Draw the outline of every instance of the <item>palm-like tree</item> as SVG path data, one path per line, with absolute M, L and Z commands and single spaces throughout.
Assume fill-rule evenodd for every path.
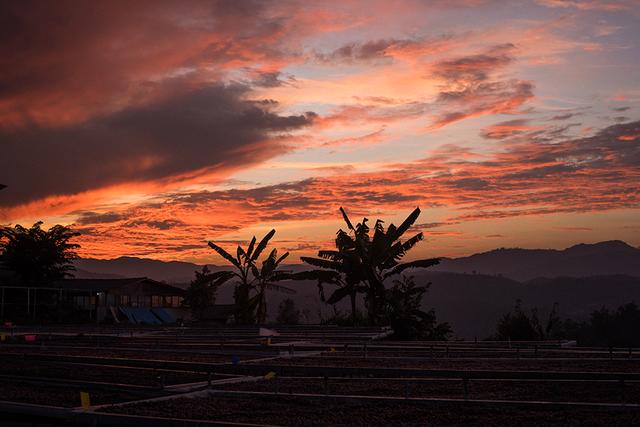
M 303 261 L 312 265 L 333 271 L 340 274 L 345 285 L 339 288 L 340 293 L 333 299 L 350 296 L 352 300 L 352 311 L 355 305 L 355 294 L 364 286 L 369 323 L 375 324 L 379 322 L 384 303 L 385 291 L 384 283 L 385 279 L 399 274 L 409 268 L 425 268 L 438 264 L 438 259 L 426 259 L 403 263 L 399 262 L 424 236 L 421 232 L 402 242 L 402 237 L 416 221 L 420 214 L 420 209 L 416 208 L 398 227 L 391 223 L 385 231 L 383 220 L 376 220 L 372 236 L 367 217 L 354 226 L 341 206 L 340 211 L 347 226 L 347 231 L 339 230 L 336 239 L 336 250 L 327 250 L 319 251 L 318 258 L 301 257 Z
M 278 258 L 276 249 L 272 250 L 269 256 L 263 262 L 262 269 L 258 269 L 257 262 L 261 254 L 267 247 L 268 243 L 275 234 L 273 229 L 263 237 L 256 246 L 257 239 L 254 235 L 246 250 L 238 245 L 235 257 L 221 247 L 210 241 L 208 245 L 229 262 L 236 269 L 217 273 L 217 283 L 222 284 L 234 278 L 237 279 L 234 295 L 236 313 L 235 314 L 236 322 L 243 324 L 249 324 L 266 320 L 266 289 L 273 289 L 295 294 L 295 291 L 285 287 L 277 285 L 274 282 L 288 278 L 288 272 L 278 271 L 279 264 L 288 256 L 288 252 Z M 250 292 L 255 289 L 259 292 L 252 297 Z
M 261 324 L 266 322 L 267 311 L 266 290 L 274 290 L 294 295 L 295 291 L 287 287 L 275 283 L 276 282 L 289 279 L 291 275 L 291 271 L 285 270 L 278 270 L 279 265 L 288 257 L 289 252 L 284 253 L 282 256 L 278 257 L 277 253 L 277 249 L 273 249 L 269 255 L 262 263 L 262 267 L 259 271 L 255 265 L 253 273 L 257 281 L 255 286 L 257 293 L 254 298 L 256 299 L 256 321 Z
M 69 241 L 81 234 L 65 226 L 57 225 L 46 230 L 41 228 L 42 222 L 38 222 L 29 228 L 18 225 L 11 227 L 0 227 L 0 261 L 8 268 L 16 272 L 25 284 L 41 284 L 71 276 L 75 268 L 72 262 L 79 257 L 75 250 L 81 246 Z

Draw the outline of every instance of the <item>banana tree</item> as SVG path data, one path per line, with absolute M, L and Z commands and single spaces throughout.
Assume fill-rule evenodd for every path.
M 298 273 L 297 279 L 312 279 L 317 280 L 321 301 L 334 305 L 346 297 L 350 299 L 352 322 L 355 326 L 357 315 L 357 293 L 365 291 L 362 270 L 353 239 L 343 231 L 339 229 L 335 242 L 337 250 L 319 250 L 318 258 L 308 257 L 301 257 L 301 261 L 323 269 Z M 325 296 L 325 284 L 337 287 L 327 300 Z
M 410 268 L 424 268 L 439 264 L 439 259 L 425 259 L 401 263 L 402 258 L 424 237 L 421 232 L 403 241 L 402 237 L 416 221 L 420 214 L 420 209 L 416 208 L 398 227 L 391 223 L 386 230 L 383 221 L 377 220 L 374 226 L 372 236 L 367 217 L 354 226 L 342 206 L 340 211 L 347 226 L 347 231 L 339 230 L 336 239 L 336 251 L 319 251 L 318 258 L 303 258 L 303 261 L 315 266 L 335 271 L 344 274 L 344 281 L 354 288 L 342 291 L 343 296 L 350 295 L 364 288 L 368 319 L 371 324 L 378 324 L 383 313 L 385 294 L 384 280 L 397 275 Z
M 265 249 L 269 241 L 276 233 L 273 229 L 263 237 L 260 242 L 256 245 L 257 240 L 254 236 L 245 250 L 238 244 L 235 257 L 225 250 L 211 241 L 207 242 L 210 247 L 231 264 L 236 269 L 226 272 L 229 273 L 220 278 L 223 283 L 233 278 L 237 279 L 234 293 L 235 313 L 236 323 L 247 324 L 255 323 L 255 316 L 254 312 L 257 305 L 257 301 L 250 298 L 250 294 L 258 279 L 254 273 L 255 265 L 259 257 Z
M 273 249 L 267 258 L 263 262 L 260 270 L 254 265 L 252 268 L 254 277 L 258 279 L 256 286 L 257 293 L 252 299 L 256 307 L 256 322 L 260 324 L 265 323 L 267 315 L 267 311 L 266 290 L 273 290 L 289 294 L 295 294 L 294 290 L 276 283 L 283 280 L 287 280 L 291 278 L 291 271 L 285 270 L 278 270 L 279 265 L 289 256 L 289 251 L 278 258 L 277 249 Z

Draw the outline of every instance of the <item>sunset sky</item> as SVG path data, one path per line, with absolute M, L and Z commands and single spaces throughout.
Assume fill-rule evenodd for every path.
M 0 223 L 29 225 L 38 220 L 71 225 L 80 231 L 81 256 L 107 258 L 125 255 L 170 260 L 221 263 L 206 245 L 208 239 L 229 247 L 276 227 L 276 247 L 293 251 L 293 260 L 331 246 L 336 230 L 343 225 L 337 208 L 343 205 L 354 221 L 364 216 L 398 223 L 417 205 L 423 210 L 417 228 L 427 236 L 412 256 L 458 256 L 498 247 L 561 248 L 577 243 L 616 239 L 640 246 L 640 1 L 552 0 L 516 1 L 449 0 L 419 1 L 20 1 L 0 1 L 0 183 L 9 186 L 0 192 Z

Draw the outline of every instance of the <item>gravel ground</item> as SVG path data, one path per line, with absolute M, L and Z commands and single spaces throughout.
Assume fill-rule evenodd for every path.
M 78 380 L 150 386 L 159 386 L 158 375 L 164 375 L 166 385 L 188 383 L 207 380 L 207 376 L 203 374 L 169 371 L 157 371 L 133 368 L 61 364 L 53 362 L 35 362 L 31 361 L 24 364 L 18 361 L 13 362 L 3 361 L 0 365 L 0 374 Z
M 60 355 L 77 356 L 98 357 L 117 358 L 129 358 L 151 360 L 184 361 L 208 363 L 226 363 L 231 362 L 234 356 L 231 352 L 228 354 L 223 354 L 191 353 L 164 351 L 147 351 L 120 349 L 114 350 L 97 348 L 93 349 L 65 348 L 66 349 L 58 348 L 37 347 L 31 348 L 2 348 L 0 345 L 0 354 L 14 354 L 17 356 L 24 354 Z M 271 356 L 268 354 L 255 356 L 239 356 L 239 360 L 248 360 Z
M 304 398 L 280 397 L 223 398 L 217 397 L 188 399 L 184 398 L 154 403 L 141 403 L 111 409 L 115 412 L 139 415 L 162 416 L 208 420 L 261 423 L 284 426 L 346 426 L 361 427 L 384 426 L 467 426 L 471 425 L 536 427 L 541 426 L 566 426 L 575 427 L 607 425 L 609 427 L 640 425 L 640 414 L 582 411 L 523 411 L 499 409 L 481 409 L 457 406 L 451 407 L 431 408 L 403 402 L 385 403 L 360 403 L 337 401 L 302 399 Z
M 545 382 L 487 381 L 473 380 L 468 383 L 469 399 L 523 400 L 534 400 L 564 402 L 603 402 L 620 403 L 622 399 L 620 384 L 615 383 L 591 382 L 587 383 L 575 382 Z M 406 392 L 413 397 L 464 398 L 463 382 L 459 380 L 451 381 L 444 380 L 412 381 L 389 380 L 333 379 L 329 378 L 327 382 L 327 394 L 343 394 L 404 397 Z M 277 384 L 279 393 L 302 393 L 325 394 L 324 378 L 280 378 Z M 271 392 L 276 391 L 276 382 L 272 380 L 223 385 L 216 388 L 228 390 Z M 640 403 L 640 383 L 625 384 L 625 403 Z
M 47 386 L 16 382 L 8 382 L 4 381 L 0 387 L 0 400 L 15 402 L 64 407 L 76 407 L 81 405 L 80 400 L 80 391 L 85 391 L 89 392 L 92 405 L 106 404 L 143 399 L 140 395 L 119 391 L 92 390 L 85 388 Z
M 640 361 L 632 360 L 570 360 L 512 359 L 480 360 L 432 359 L 414 360 L 372 357 L 367 359 L 363 358 L 343 357 L 339 355 L 329 355 L 322 357 L 311 357 L 288 359 L 280 359 L 272 362 L 286 366 L 294 365 L 311 366 L 344 367 L 397 368 L 473 370 L 528 370 L 578 372 L 640 372 Z

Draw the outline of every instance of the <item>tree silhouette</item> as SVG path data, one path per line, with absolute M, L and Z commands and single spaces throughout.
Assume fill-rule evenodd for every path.
M 400 240 L 415 222 L 421 213 L 418 207 L 398 226 L 391 224 L 385 229 L 383 220 L 377 220 L 374 226 L 372 236 L 367 217 L 354 227 L 342 206 L 340 211 L 347 226 L 347 232 L 341 229 L 337 232 L 336 243 L 336 250 L 322 250 L 318 252 L 318 258 L 300 257 L 308 264 L 335 272 L 334 276 L 327 276 L 327 283 L 337 284 L 339 288 L 329 300 L 336 301 L 350 295 L 352 303 L 352 313 L 355 319 L 355 295 L 364 289 L 368 320 L 372 324 L 379 324 L 382 316 L 385 296 L 384 280 L 395 276 L 410 268 L 425 268 L 438 264 L 438 259 L 426 259 L 403 263 L 399 261 L 424 237 L 421 232 L 404 241 Z
M 266 290 L 273 290 L 294 295 L 295 291 L 287 287 L 274 283 L 283 280 L 289 280 L 291 273 L 290 271 L 278 270 L 279 265 L 289 256 L 289 251 L 278 258 L 276 249 L 273 249 L 269 255 L 262 263 L 262 268 L 258 271 L 256 267 L 253 272 L 255 278 L 257 282 L 255 286 L 257 293 L 254 298 L 256 299 L 256 319 L 257 323 L 266 323 L 267 311 Z
M 0 228 L 0 259 L 5 267 L 16 272 L 24 284 L 41 284 L 71 276 L 75 268 L 71 262 L 79 257 L 75 251 L 80 245 L 68 242 L 81 233 L 73 232 L 68 226 L 56 225 L 46 231 L 41 228 L 42 222 L 37 222 L 30 228 L 26 228 L 20 225 Z
M 207 266 L 204 266 L 202 271 L 195 271 L 195 278 L 187 289 L 183 302 L 183 304 L 189 307 L 194 317 L 198 319 L 202 319 L 206 309 L 214 305 L 218 288 L 227 280 L 228 272 L 219 272 L 211 273 Z
M 277 270 L 280 263 L 289 255 L 288 251 L 278 259 L 275 248 L 263 262 L 262 269 L 257 269 L 257 261 L 276 231 L 272 230 L 263 237 L 256 246 L 257 239 L 254 235 L 246 250 L 238 245 L 235 257 L 211 241 L 207 244 L 232 265 L 236 270 L 224 271 L 218 279 L 221 285 L 233 278 L 237 279 L 234 293 L 235 311 L 236 322 L 242 324 L 251 324 L 257 322 L 263 322 L 266 318 L 266 289 L 272 289 L 290 293 L 296 292 L 283 286 L 276 285 L 275 282 L 289 278 L 289 273 Z M 257 290 L 256 295 L 251 296 L 252 290 Z
M 294 325 L 299 323 L 300 317 L 300 311 L 296 307 L 294 301 L 290 298 L 286 298 L 279 304 L 278 309 L 277 322 L 281 324 L 287 324 Z
M 426 312 L 421 309 L 423 297 L 430 285 L 418 286 L 413 278 L 402 275 L 400 279 L 393 280 L 393 286 L 386 290 L 384 313 L 385 319 L 394 330 L 394 338 L 402 340 L 445 340 L 449 338 L 452 332 L 449 323 L 437 323 L 434 309 Z

